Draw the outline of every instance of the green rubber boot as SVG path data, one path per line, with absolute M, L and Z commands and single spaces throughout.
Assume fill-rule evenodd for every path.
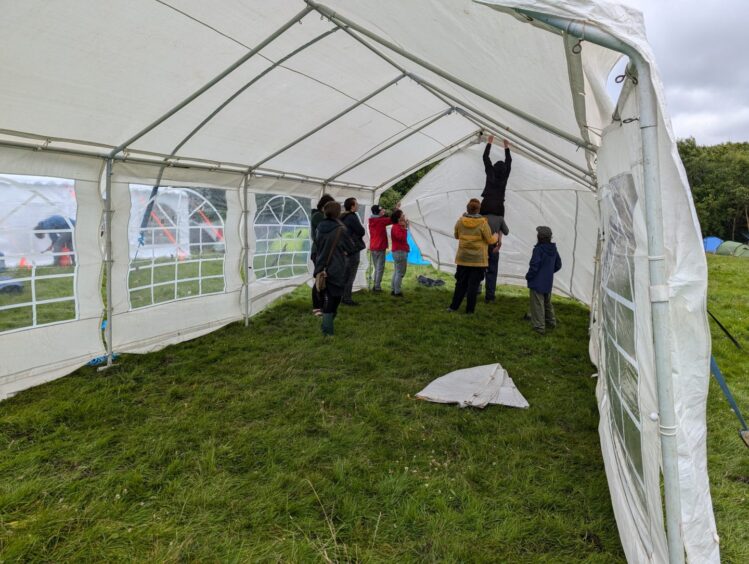
M 334 314 L 330 313 L 324 313 L 322 317 L 322 331 L 323 335 L 330 336 L 334 335 Z

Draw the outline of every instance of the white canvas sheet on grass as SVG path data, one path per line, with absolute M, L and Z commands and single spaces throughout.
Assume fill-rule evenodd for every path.
M 519 391 L 505 369 L 499 363 L 457 370 L 447 374 L 433 381 L 422 390 L 416 394 L 416 398 L 438 403 L 456 404 L 460 407 L 472 407 L 483 408 L 491 404 L 522 408 L 528 408 L 529 404 Z

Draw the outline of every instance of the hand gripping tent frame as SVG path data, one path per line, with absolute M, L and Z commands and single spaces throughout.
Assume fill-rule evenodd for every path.
M 553 218 L 566 230 L 570 269 L 555 288 L 591 305 L 591 356 L 599 367 L 600 434 L 614 507 L 625 552 L 631 561 L 718 561 L 718 546 L 706 473 L 705 414 L 710 344 L 705 313 L 706 268 L 694 210 L 664 108 L 662 91 L 639 13 L 609 1 L 429 0 L 367 2 L 363 0 L 225 2 L 213 7 L 197 0 L 141 0 L 117 4 L 75 0 L 59 5 L 32 0 L 7 6 L 0 26 L 7 46 L 0 55 L 6 78 L 0 97 L 0 174 L 61 179 L 74 187 L 78 213 L 73 231 L 75 319 L 30 326 L 18 324 L 0 333 L 0 396 L 62 376 L 101 353 L 111 366 L 113 351 L 143 352 L 194 337 L 253 314 L 309 278 L 278 262 L 276 272 L 292 272 L 287 276 L 255 277 L 252 258 L 263 253 L 297 254 L 305 225 L 295 223 L 293 241 L 280 228 L 256 241 L 253 225 L 264 201 L 314 202 L 323 192 L 369 204 L 400 178 L 428 163 L 445 159 L 404 202 L 418 244 L 440 268 L 451 269 L 451 249 L 447 237 L 459 200 L 481 188 L 466 182 L 482 131 L 510 139 L 517 159 L 508 204 L 527 211 L 529 221 Z M 147 231 L 171 244 L 169 225 L 181 225 L 186 248 L 138 273 L 140 285 L 150 275 L 153 287 L 171 287 L 171 298 L 134 308 L 127 291 L 132 256 L 127 226 L 145 223 Z M 154 203 L 161 187 L 192 210 L 186 219 L 164 202 L 150 227 L 153 209 L 133 207 L 131 193 L 151 185 Z M 519 225 L 506 240 L 504 281 L 517 283 L 528 236 Z M 631 61 L 618 105 L 612 108 L 605 91 L 606 78 L 621 53 Z M 214 225 L 190 193 L 211 201 Z M 39 354 L 24 354 L 34 342 L 47 344 Z M 206 239 L 221 224 L 221 245 Z M 99 292 L 101 271 L 106 271 L 106 297 Z M 100 330 L 102 309 L 107 322 L 103 336 Z M 663 475 L 665 512 L 659 492 Z

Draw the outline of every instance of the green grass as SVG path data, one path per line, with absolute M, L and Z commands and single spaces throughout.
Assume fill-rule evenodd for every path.
M 721 553 L 723 561 L 739 563 L 749 562 L 749 451 L 737 436 L 739 424 L 717 383 L 712 378 L 707 410 L 708 444 L 708 468 L 718 532 L 721 538 Z M 749 418 L 749 309 L 749 289 L 747 282 L 749 275 L 749 258 L 729 257 L 708 255 L 709 279 L 708 308 L 743 346 L 743 350 L 737 349 L 712 320 L 713 353 L 745 418 Z
M 0 405 L 0 560 L 85 561 L 401 561 L 622 562 L 623 558 L 609 498 L 598 441 L 594 370 L 587 356 L 587 310 L 572 301 L 555 298 L 560 327 L 542 339 L 519 320 L 528 307 L 524 290 L 503 287 L 495 305 L 480 304 L 475 317 L 444 313 L 452 288 L 416 288 L 414 276 L 427 270 L 409 267 L 404 300 L 362 293 L 359 308 L 341 308 L 334 339 L 324 340 L 310 311 L 308 289 L 303 287 L 253 319 L 249 329 L 238 323 L 206 336 L 150 355 L 121 357 L 118 367 L 101 374 L 87 367 L 61 380 L 26 391 Z M 710 391 L 710 471 L 725 561 L 747 562 L 746 452 L 736 436 L 736 425 L 716 387 Z M 412 398 L 430 380 L 449 371 L 500 359 L 532 406 L 527 411 L 494 406 L 482 411 L 422 402 Z M 711 261 L 726 288 L 711 287 L 711 308 L 731 327 L 745 321 L 737 336 L 747 342 L 745 276 L 735 263 Z M 749 392 L 737 377 L 746 371 L 746 354 L 721 349 L 721 335 L 715 334 L 716 353 L 740 402 Z

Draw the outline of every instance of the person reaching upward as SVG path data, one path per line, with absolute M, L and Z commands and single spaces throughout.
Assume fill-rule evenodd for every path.
M 511 158 L 510 147 L 508 140 L 503 140 L 505 155 L 505 160 L 492 164 L 490 157 L 489 157 L 494 137 L 489 135 L 488 141 L 483 154 L 483 160 L 486 176 L 486 181 L 484 189 L 481 195 L 482 199 L 480 211 L 480 215 L 487 216 L 491 227 L 491 219 L 490 215 L 505 217 L 505 196 L 507 183 L 511 170 L 512 156 Z M 495 233 L 499 228 L 494 228 Z

